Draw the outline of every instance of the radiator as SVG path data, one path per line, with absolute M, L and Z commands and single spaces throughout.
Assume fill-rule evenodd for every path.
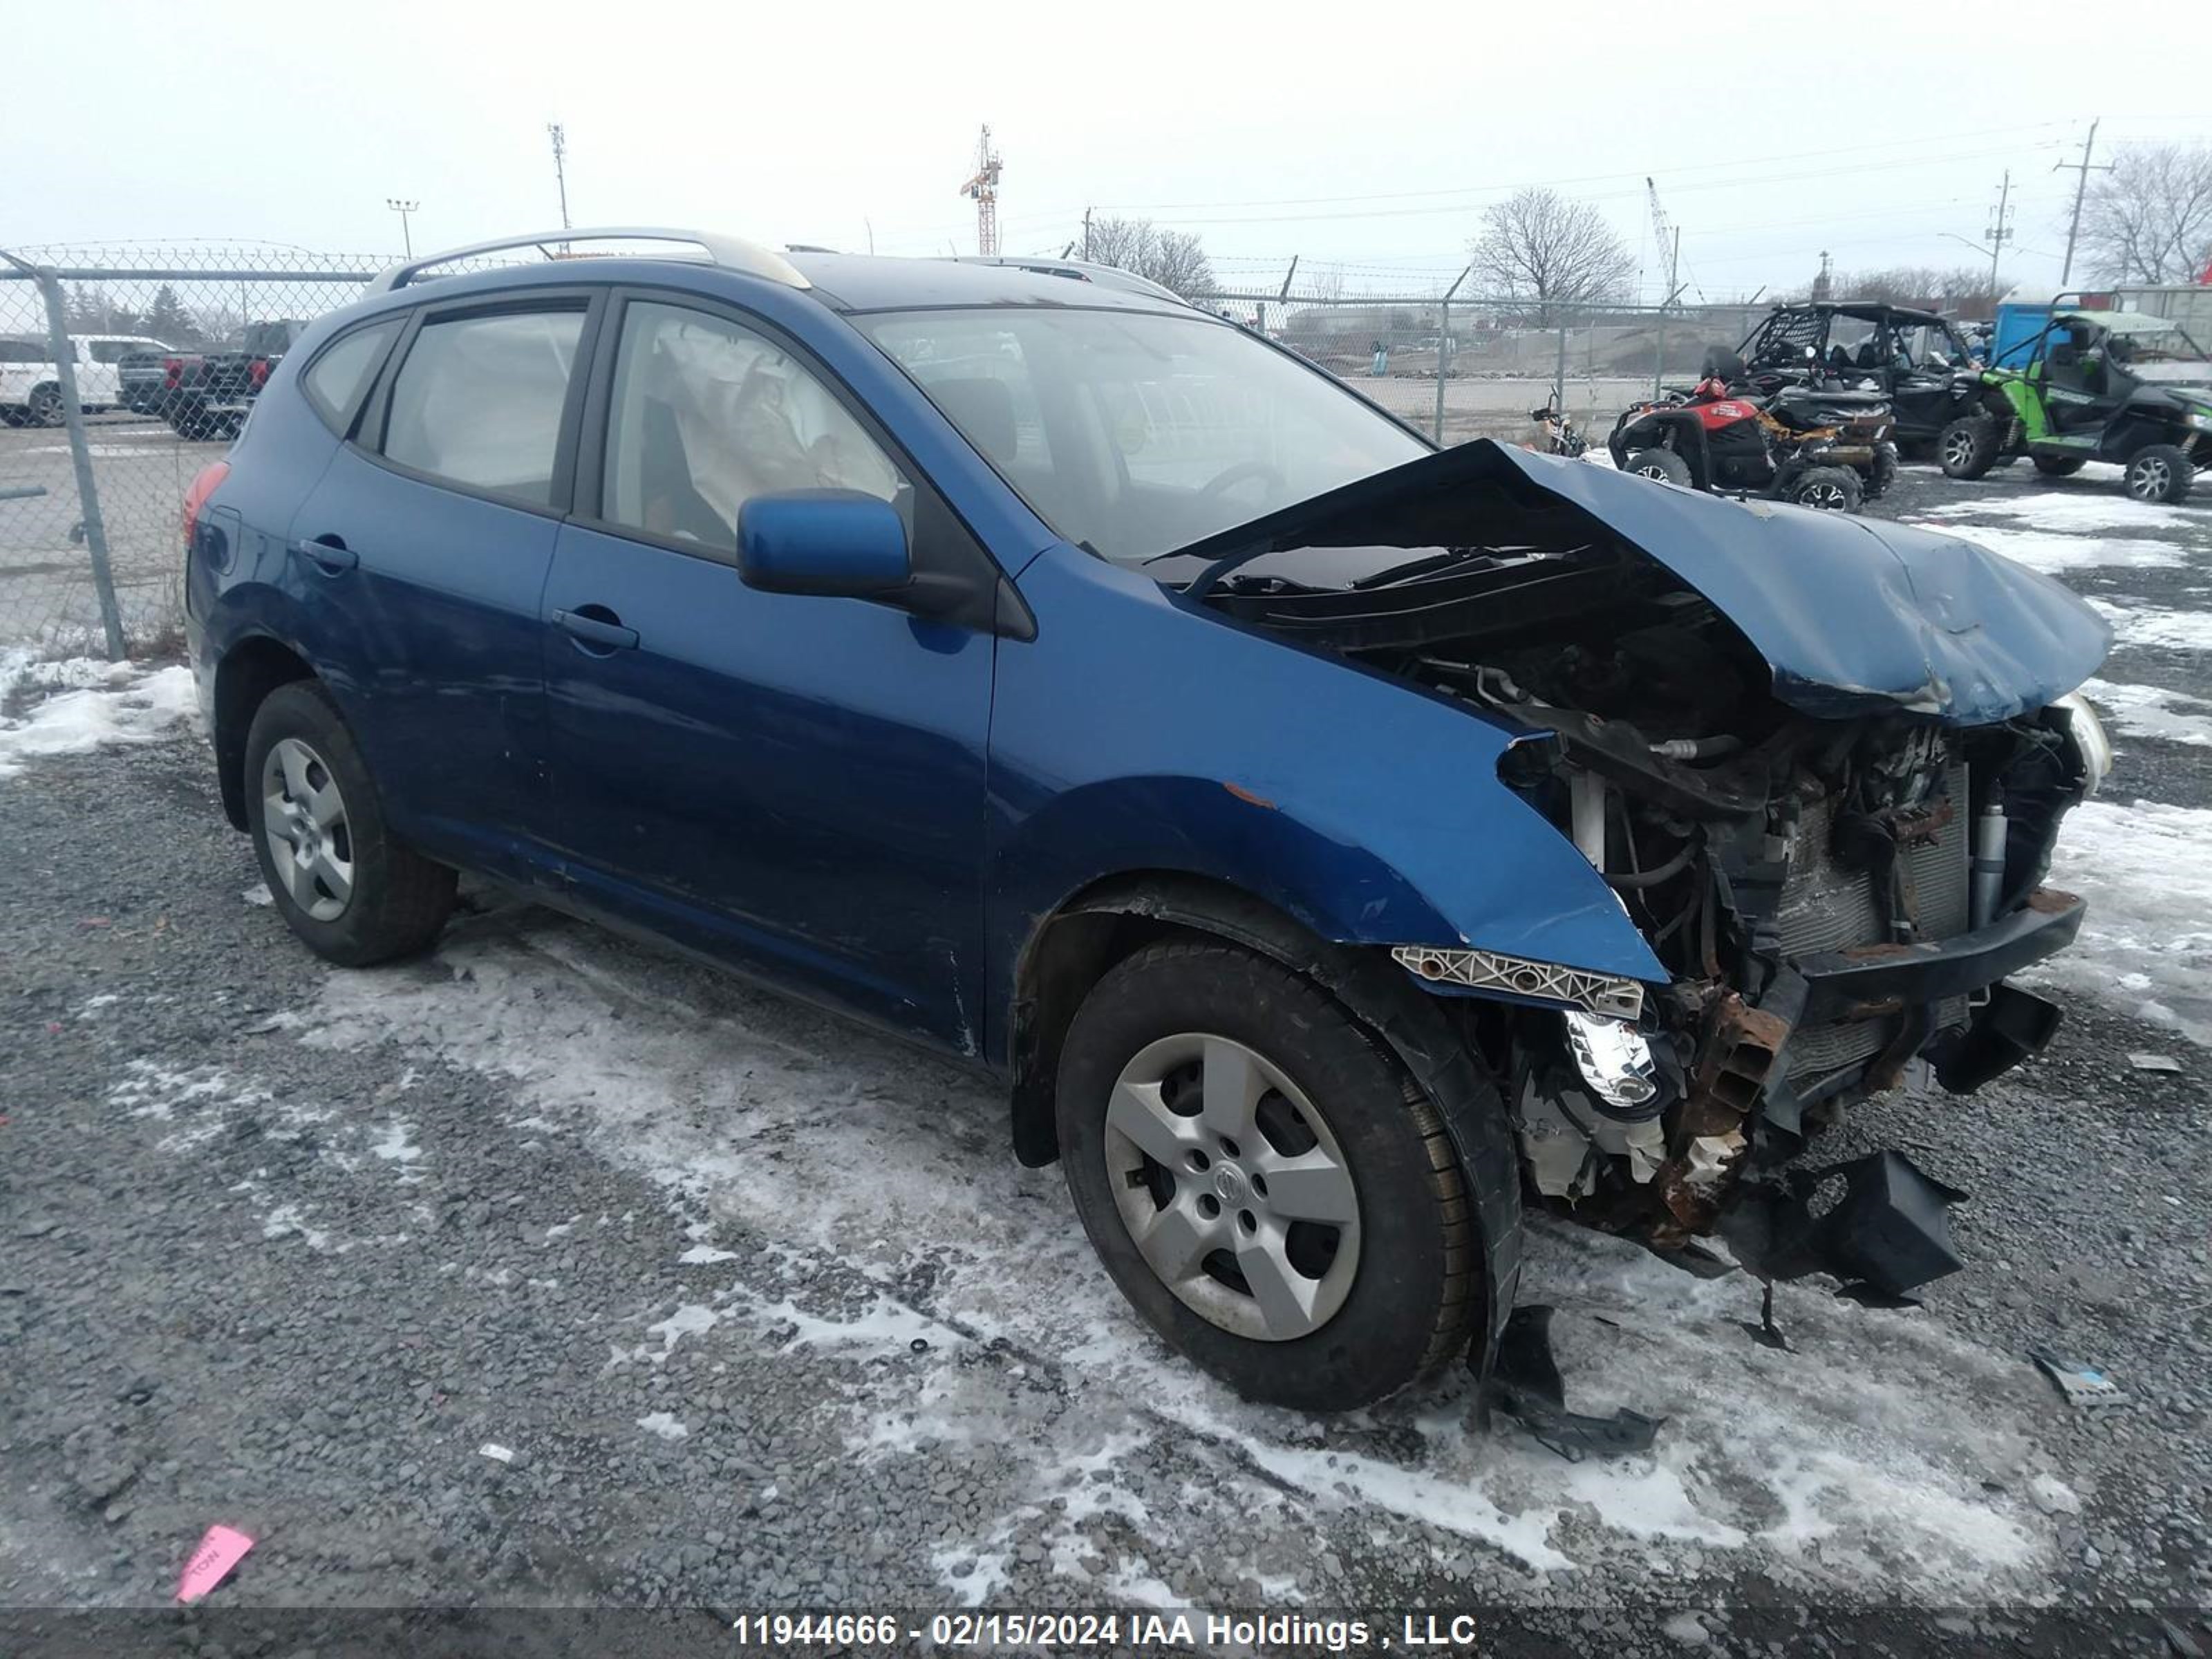
M 1831 852 L 1831 805 L 1826 799 L 1808 807 L 1802 817 L 1794 866 L 1782 894 L 1776 922 L 1784 956 L 1792 958 L 1878 942 L 1885 937 L 1869 876 L 1837 865 Z M 1965 932 L 1969 925 L 1969 832 L 1971 816 L 1966 768 L 1950 768 L 1946 782 L 1955 811 L 1934 842 L 1906 849 L 1900 857 L 1923 939 L 1944 939 Z M 1899 1018 L 1892 1017 L 1799 1028 L 1786 1050 L 1790 1077 L 1801 1085 L 1880 1053 L 1899 1032 Z M 1938 1006 L 1937 1028 L 1962 1022 L 1967 1007 L 1962 997 Z

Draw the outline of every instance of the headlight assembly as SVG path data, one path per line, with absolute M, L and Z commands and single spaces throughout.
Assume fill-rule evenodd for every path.
M 2111 770 L 2113 757 L 2112 745 L 2093 707 L 2078 691 L 2062 696 L 2052 706 L 2061 713 L 2066 732 L 2080 758 L 2085 777 L 2084 795 L 2095 793 Z

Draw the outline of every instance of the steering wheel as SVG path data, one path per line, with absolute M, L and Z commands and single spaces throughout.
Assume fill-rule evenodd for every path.
M 1202 486 L 1199 493 L 1208 496 L 1220 494 L 1245 479 L 1260 479 L 1272 482 L 1280 489 L 1285 482 L 1279 470 L 1268 464 L 1257 461 L 1244 461 L 1231 465 Z

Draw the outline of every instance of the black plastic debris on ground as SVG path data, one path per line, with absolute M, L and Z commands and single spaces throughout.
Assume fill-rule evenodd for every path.
M 1550 1323 L 1556 1309 L 1547 1304 L 1527 1304 L 1512 1310 L 1501 1338 L 1484 1402 L 1520 1422 L 1537 1441 L 1572 1463 L 1589 1455 L 1613 1456 L 1649 1450 L 1664 1420 L 1622 1408 L 1605 1418 L 1573 1413 L 1565 1407 L 1563 1381 L 1551 1343 Z

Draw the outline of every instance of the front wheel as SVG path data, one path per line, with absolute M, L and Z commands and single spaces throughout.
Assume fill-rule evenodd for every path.
M 1688 488 L 1694 486 L 1692 472 L 1687 462 L 1676 452 L 1661 447 L 1653 447 L 1637 451 L 1629 456 L 1622 470 L 1630 473 Z
M 1938 458 L 1942 471 L 1948 477 L 1966 481 L 1985 477 L 1997 459 L 2001 434 L 1996 420 L 1984 413 L 1955 418 L 1944 428 L 1938 440 Z
M 2194 469 L 2187 454 L 2177 446 L 2162 444 L 2144 447 L 2128 461 L 2124 476 L 2124 485 L 2130 497 L 2146 503 L 2172 504 L 2182 501 L 2191 491 Z
M 1111 969 L 1085 998 L 1067 1033 L 1058 1075 L 1056 1116 L 1066 1179 L 1087 1234 L 1122 1293 L 1168 1343 L 1248 1398 L 1308 1411 L 1345 1411 L 1373 1403 L 1430 1374 L 1467 1346 L 1483 1300 L 1476 1239 L 1461 1167 L 1435 1106 L 1334 1000 L 1287 968 L 1228 945 L 1178 940 L 1151 945 Z
M 1864 498 L 1859 476 L 1848 467 L 1829 465 L 1809 467 L 1786 488 L 1783 499 L 1797 505 L 1822 510 L 1857 513 Z
M 64 423 L 65 416 L 64 404 L 58 386 L 51 384 L 35 387 L 26 405 L 25 421 L 27 425 L 39 428 L 58 427 Z
M 301 680 L 278 687 L 259 707 L 247 736 L 244 783 L 249 830 L 266 884 L 287 923 L 318 955 L 344 966 L 364 966 L 425 948 L 435 936 L 453 907 L 456 872 L 425 859 L 392 838 L 373 780 L 338 710 L 319 683 Z

